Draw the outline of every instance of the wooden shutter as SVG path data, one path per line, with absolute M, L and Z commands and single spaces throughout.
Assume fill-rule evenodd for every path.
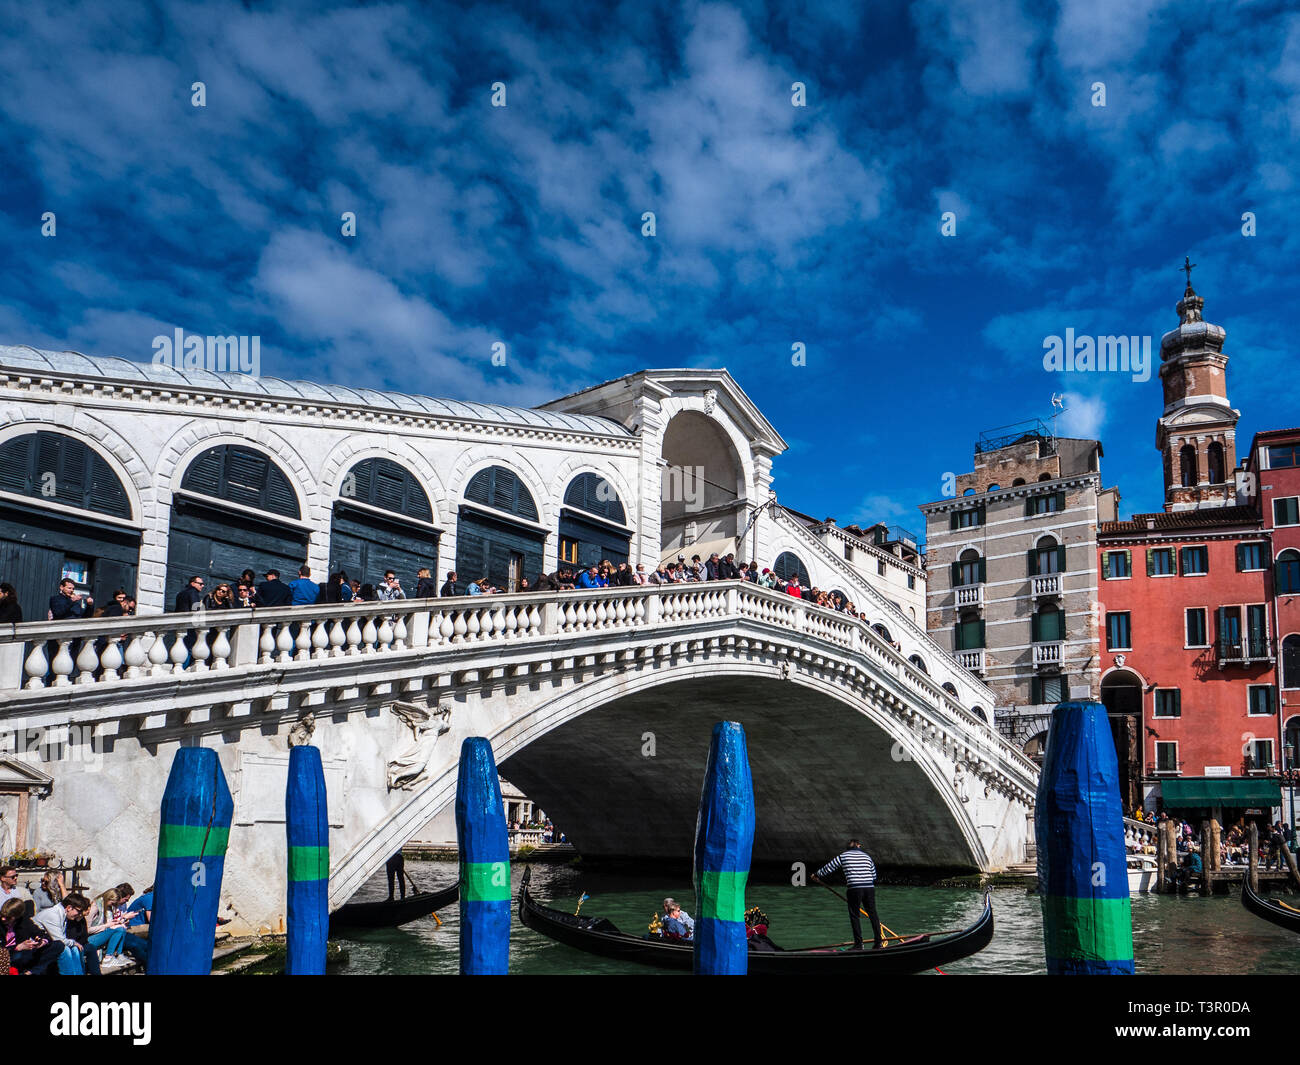
M 1064 544 L 1060 544 L 1057 548 L 1057 571 L 1063 575 L 1066 571 L 1066 548 Z
M 958 511 L 955 510 L 949 513 L 949 526 L 950 530 L 958 530 Z
M 1031 617 L 1031 642 L 1039 642 L 1042 638 L 1042 615 L 1040 611 L 1035 611 Z
M 982 526 L 986 524 L 986 508 L 984 504 L 979 504 L 976 509 L 977 515 L 976 521 L 978 525 Z
M 1056 493 L 1056 506 L 1057 512 L 1063 512 L 1066 508 L 1066 494 L 1063 490 Z
M 1154 553 L 1154 549 L 1148 548 L 1145 553 L 1146 555 L 1146 573 L 1148 577 L 1153 576 L 1154 572 L 1154 563 L 1153 559 Z
M 1109 552 L 1103 552 L 1101 554 L 1101 574 L 1103 580 L 1109 579 L 1110 575 L 1109 556 Z
M 978 642 L 977 647 L 982 648 L 986 646 L 985 639 L 985 621 L 981 618 L 977 623 Z
M 978 579 L 979 583 L 986 583 L 986 558 L 980 557 L 978 565 Z
M 951 563 L 951 585 L 956 588 L 961 582 L 961 562 L 956 560 Z
M 1030 577 L 1039 575 L 1038 566 L 1038 554 L 1037 549 L 1031 548 L 1028 552 L 1027 563 L 1028 567 L 1027 572 Z

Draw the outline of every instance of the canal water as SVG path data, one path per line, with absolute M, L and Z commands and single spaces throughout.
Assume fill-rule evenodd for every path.
M 1300 974 L 1300 956 L 1294 935 L 1249 914 L 1235 895 L 1211 898 L 1150 895 L 1132 900 L 1136 965 L 1139 973 L 1184 974 Z M 691 883 L 586 871 L 568 865 L 533 865 L 532 893 L 538 899 L 572 914 L 584 890 L 589 896 L 581 912 L 611 919 L 622 931 L 643 933 L 665 896 L 673 896 L 694 916 Z M 395 929 L 356 931 L 335 939 L 350 952 L 343 974 L 454 974 L 458 967 L 458 906 L 454 904 L 438 912 L 441 926 L 430 916 Z M 1040 903 L 1023 888 L 1006 887 L 992 892 L 996 929 L 992 943 L 978 955 L 943 967 L 949 974 L 1044 974 Z M 746 904 L 760 906 L 771 919 L 770 937 L 781 946 L 811 946 L 845 941 L 850 935 L 845 903 L 820 886 L 796 887 L 759 883 L 747 888 Z M 882 920 L 898 934 L 963 928 L 977 919 L 983 905 L 980 892 L 969 890 L 882 885 L 876 892 Z M 522 974 L 677 974 L 597 957 L 554 942 L 520 925 L 516 913 L 512 925 L 510 972 Z M 457 876 L 456 863 L 407 861 L 407 871 L 426 889 L 450 884 Z M 356 901 L 385 897 L 383 874 L 363 888 Z M 517 892 L 523 866 L 512 864 L 512 881 Z

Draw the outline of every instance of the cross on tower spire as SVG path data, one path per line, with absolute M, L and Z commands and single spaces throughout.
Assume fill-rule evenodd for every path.
M 1191 276 L 1191 270 L 1195 268 L 1198 264 L 1194 264 L 1190 263 L 1190 256 L 1185 256 L 1185 261 L 1184 265 L 1181 269 L 1187 274 L 1187 287 L 1190 292 L 1192 288 L 1190 278 Z

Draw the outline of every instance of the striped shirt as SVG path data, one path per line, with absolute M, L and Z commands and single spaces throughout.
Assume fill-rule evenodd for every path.
M 862 849 L 852 848 L 837 856 L 817 871 L 816 875 L 823 878 L 834 871 L 843 869 L 848 887 L 873 887 L 876 879 L 876 869 L 870 856 Z

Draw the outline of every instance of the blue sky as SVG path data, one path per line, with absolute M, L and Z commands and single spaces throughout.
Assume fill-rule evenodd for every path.
M 894 521 L 923 532 L 916 504 L 938 498 L 944 472 L 967 470 L 981 429 L 1048 414 L 1053 391 L 1068 395 L 1060 432 L 1102 438 L 1104 481 L 1121 486 L 1123 511 L 1159 509 L 1162 494 L 1153 427 L 1162 403 L 1158 375 L 1050 374 L 1042 366 L 1044 337 L 1057 333 L 1160 335 L 1175 324 L 1183 254 L 1191 253 L 1208 319 L 1225 326 L 1241 448 L 1258 429 L 1295 425 L 1293 337 L 1285 327 L 1300 269 L 1296 161 L 1300 147 L 1300 16 L 1287 3 L 1114 0 L 668 4 L 620 4 L 225 5 L 208 3 L 0 5 L 6 32 L 0 45 L 0 341 L 149 360 L 153 336 L 173 330 L 262 336 L 262 373 L 500 402 L 534 403 L 644 367 L 726 366 L 792 446 L 775 464 L 781 501 L 823 517 Z M 357 236 L 340 235 L 342 212 L 356 212 Z M 43 211 L 56 212 L 57 236 L 41 236 Z M 940 235 L 941 212 L 956 213 L 956 235 Z M 805 83 L 807 107 L 791 105 L 793 82 Z M 656 236 L 642 236 L 642 212 L 656 213 Z M 206 107 L 191 106 L 193 82 L 205 83 Z M 506 107 L 490 105 L 495 81 L 506 84 Z M 806 344 L 807 366 L 791 365 L 792 344 Z M 491 365 L 496 341 L 507 344 L 507 366 Z M 1244 212 L 1256 215 L 1256 236 L 1242 235 Z M 1094 82 L 1105 83 L 1106 106 L 1093 106 Z

